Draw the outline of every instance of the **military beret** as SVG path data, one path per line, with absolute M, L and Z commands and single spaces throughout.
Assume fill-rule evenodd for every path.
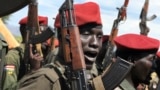
M 44 16 L 38 16 L 39 23 L 41 23 L 45 25 L 48 25 L 48 17 Z M 26 17 L 22 18 L 19 22 L 19 24 L 27 24 L 28 19 L 26 18 L 28 17 Z
M 159 40 L 149 37 L 143 35 L 135 34 L 126 34 L 119 36 L 114 39 L 114 41 L 117 47 L 117 49 L 121 49 L 129 51 L 151 51 L 155 53 L 156 53 L 159 47 Z
M 74 9 L 76 21 L 76 23 L 78 26 L 83 25 L 89 23 L 95 23 L 101 25 L 102 25 L 100 13 L 100 9 L 98 5 L 96 3 L 92 2 L 85 2 L 87 3 L 79 4 L 74 4 Z M 60 22 L 59 13 L 56 17 L 54 25 L 56 27 L 60 27 Z

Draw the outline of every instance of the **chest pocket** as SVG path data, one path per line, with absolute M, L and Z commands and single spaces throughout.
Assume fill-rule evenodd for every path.
M 58 75 L 61 87 L 62 90 L 71 90 L 71 86 L 66 75 L 65 74 L 65 68 L 62 66 L 57 62 L 55 66 L 53 63 L 51 63 L 44 66 L 52 69 L 54 69 L 54 70 L 57 74 Z

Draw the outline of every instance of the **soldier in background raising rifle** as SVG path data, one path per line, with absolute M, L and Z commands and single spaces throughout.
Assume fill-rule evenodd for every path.
M 155 59 L 155 55 L 158 50 L 159 46 L 159 41 L 153 38 L 148 37 L 136 34 L 124 34 L 126 35 L 122 35 L 115 38 L 115 40 L 114 40 L 117 47 L 116 53 L 116 57 L 119 57 L 126 60 L 127 61 L 133 63 L 134 65 L 123 81 L 121 83 L 118 88 L 120 89 L 114 89 L 117 90 L 136 90 L 137 86 L 141 83 L 148 85 L 151 78 L 150 79 L 150 75 L 151 73 L 153 68 L 151 67 L 155 67 L 155 64 L 153 63 Z
M 3 78 L 4 79 L 3 88 L 2 90 L 10 89 L 12 90 L 16 90 L 17 81 L 22 77 L 23 77 L 24 73 L 23 74 L 24 70 L 24 60 L 23 62 L 24 54 L 24 46 L 25 48 L 24 42 L 25 44 L 26 29 L 27 17 L 23 17 L 25 18 L 22 18 L 19 22 L 20 27 L 19 27 L 22 38 L 22 40 L 19 46 L 18 46 L 14 48 L 10 49 L 5 57 L 6 58 L 4 68 L 5 72 L 4 70 L 5 75 Z M 44 31 L 45 31 L 45 27 L 49 26 L 48 25 L 48 18 L 45 16 L 38 16 L 38 20 L 39 20 L 40 27 L 44 27 L 42 30 L 42 28 L 39 30 Z M 35 58 L 38 58 L 42 60 L 43 58 L 37 55 L 34 55 Z M 46 48 L 42 48 L 42 51 L 46 51 Z M 45 46 L 47 44 L 45 43 L 41 44 Z

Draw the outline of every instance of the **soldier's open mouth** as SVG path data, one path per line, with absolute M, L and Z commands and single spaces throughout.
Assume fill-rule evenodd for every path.
M 95 60 L 97 56 L 97 52 L 85 52 L 84 54 L 86 59 L 90 61 L 95 61 Z

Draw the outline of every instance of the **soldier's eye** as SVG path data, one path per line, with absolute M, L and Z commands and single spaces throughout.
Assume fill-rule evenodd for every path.
M 102 35 L 101 34 L 96 36 L 99 38 L 102 38 Z
M 90 33 L 86 31 L 86 32 L 81 33 L 84 35 L 90 35 Z

